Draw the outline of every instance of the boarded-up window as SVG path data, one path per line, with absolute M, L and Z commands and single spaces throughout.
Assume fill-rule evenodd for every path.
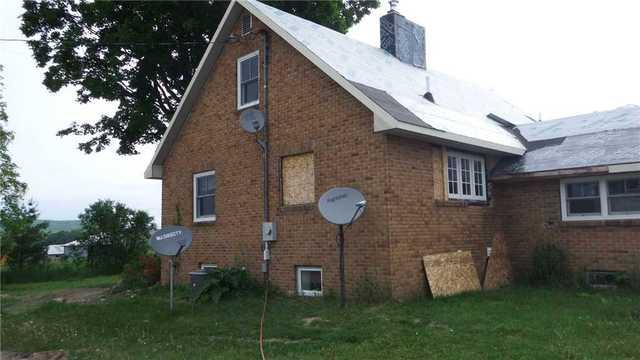
M 314 183 L 314 160 L 312 152 L 311 153 L 289 156 L 282 158 L 282 177 L 283 199 L 285 206 L 313 203 L 315 200 Z

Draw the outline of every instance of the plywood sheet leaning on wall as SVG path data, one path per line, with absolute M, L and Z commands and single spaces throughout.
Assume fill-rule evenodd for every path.
M 497 233 L 492 242 L 492 248 L 490 257 L 489 257 L 485 271 L 485 277 L 483 287 L 485 289 L 496 289 L 510 284 L 512 280 L 512 267 L 506 242 L 502 233 Z
M 480 290 L 480 283 L 470 250 L 457 252 L 436 254 L 423 257 L 423 261 L 428 283 L 433 297 L 442 297 L 467 292 Z

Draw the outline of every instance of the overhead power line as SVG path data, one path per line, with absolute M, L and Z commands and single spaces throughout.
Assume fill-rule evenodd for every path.
M 99 42 L 91 45 L 104 46 L 164 46 L 187 45 L 208 45 L 210 42 L 200 41 L 187 41 L 185 42 Z M 40 41 L 38 40 L 34 40 L 14 38 L 0 38 L 0 42 L 19 42 Z

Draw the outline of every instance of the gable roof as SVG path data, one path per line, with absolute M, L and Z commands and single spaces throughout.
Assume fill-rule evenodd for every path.
M 531 123 L 530 119 L 516 108 L 491 92 L 435 71 L 422 69 L 404 63 L 381 49 L 350 38 L 343 34 L 253 0 L 237 0 L 230 4 L 218 28 L 161 141 L 145 174 L 145 178 L 162 178 L 162 163 L 167 155 L 224 45 L 224 41 L 244 8 L 307 58 L 374 113 L 374 131 L 384 131 L 407 135 L 423 137 L 430 140 L 476 150 L 520 155 L 524 153 L 525 147 L 516 136 L 501 124 L 486 117 L 491 113 L 515 125 Z M 435 104 L 423 98 L 429 83 L 428 89 L 434 96 Z
M 503 159 L 497 166 L 492 175 L 493 179 L 551 171 L 626 164 L 637 164 L 632 169 L 640 169 L 640 107 L 635 105 L 628 105 L 616 109 L 524 125 L 517 128 L 528 142 L 528 151 L 521 157 L 512 157 Z

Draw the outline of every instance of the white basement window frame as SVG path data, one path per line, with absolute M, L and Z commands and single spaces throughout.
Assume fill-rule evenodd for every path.
M 447 159 L 445 164 L 445 186 L 449 199 L 471 200 L 478 201 L 486 201 L 487 198 L 485 161 L 483 157 L 475 155 L 454 151 L 447 151 Z
M 260 104 L 259 103 L 259 78 L 260 74 L 259 65 L 259 51 L 255 51 L 237 59 L 237 109 L 240 110 Z M 255 94 L 248 94 L 248 90 L 253 87 L 255 85 Z
M 193 222 L 210 222 L 216 220 L 215 207 L 216 188 L 216 184 L 215 171 L 211 170 L 211 171 L 200 172 L 193 175 Z M 198 180 L 207 177 L 211 177 L 213 182 L 212 191 L 200 192 L 198 186 Z M 211 197 L 213 202 L 212 214 L 201 214 L 201 207 L 199 201 L 209 197 Z
M 303 296 L 315 297 L 316 296 L 323 296 L 323 273 L 321 267 L 310 267 L 302 266 L 296 268 L 296 273 L 297 289 L 298 295 Z M 303 281 L 303 277 L 304 273 L 319 273 L 320 277 L 320 288 L 318 291 L 317 287 L 311 287 L 312 284 L 307 284 Z
M 628 173 L 630 174 L 611 175 L 565 179 L 560 181 L 561 209 L 562 221 L 612 220 L 633 219 L 640 219 L 640 210 L 616 211 L 613 202 L 623 199 L 640 202 L 640 173 Z M 592 211 L 584 210 L 580 212 L 571 210 L 572 206 L 579 207 L 581 202 L 583 209 L 591 205 Z

